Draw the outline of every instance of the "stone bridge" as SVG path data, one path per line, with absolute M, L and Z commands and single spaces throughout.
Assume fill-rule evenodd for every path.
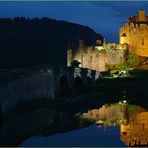
M 100 75 L 100 72 L 95 70 L 91 70 L 86 68 L 82 68 L 76 67 L 75 68 L 71 67 L 66 67 L 68 68 L 64 68 L 54 69 L 53 72 L 54 72 L 56 76 L 58 76 L 60 88 L 61 89 L 65 86 L 66 88 L 66 85 L 70 85 L 68 87 L 71 89 L 82 89 L 79 87 L 83 87 L 85 89 L 94 88 L 95 86 L 96 79 L 98 79 Z
M 13 80 L 4 85 L 0 87 L 0 104 L 2 108 L 2 111 L 6 114 L 14 109 L 16 105 L 25 102 L 25 101 L 34 100 L 45 98 L 54 99 L 59 96 L 65 96 L 71 94 L 69 93 L 82 92 L 86 92 L 90 90 L 88 89 L 93 89 L 95 85 L 95 80 L 99 78 L 100 72 L 93 70 L 91 70 L 84 68 L 60 67 L 58 68 L 49 68 L 32 69 L 22 69 L 21 71 L 21 75 L 22 73 L 26 73 L 24 77 Z M 11 71 L 10 70 L 11 75 L 15 75 L 17 74 Z M 20 74 L 20 73 L 20 69 L 18 73 Z M 5 72 L 4 75 L 6 75 Z

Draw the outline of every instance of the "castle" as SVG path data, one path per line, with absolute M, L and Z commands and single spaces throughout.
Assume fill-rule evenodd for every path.
M 120 42 L 120 44 L 110 43 L 106 43 L 105 39 L 102 45 L 100 42 L 102 42 L 97 40 L 96 45 L 90 46 L 86 46 L 84 45 L 82 40 L 79 41 L 79 46 L 76 48 L 69 48 L 67 52 L 67 66 L 71 66 L 71 63 L 75 60 L 76 60 L 80 63 L 79 67 L 81 67 L 99 71 L 106 71 L 107 69 L 106 65 L 116 65 L 121 63 L 125 61 L 127 56 L 127 53 L 130 52 L 142 57 L 148 57 L 148 17 L 144 15 L 144 10 L 139 10 L 138 15 L 139 16 L 130 16 L 127 21 L 120 30 L 119 32 L 120 34 L 119 38 Z
M 122 28 L 120 28 L 120 44 L 124 44 L 124 43 L 128 44 L 129 49 L 128 47 L 129 52 L 132 52 L 138 55 L 139 56 L 144 57 L 148 57 L 148 16 L 145 16 L 145 14 L 144 10 L 139 10 L 137 16 L 131 16 L 129 17 L 127 22 L 124 24 Z
M 67 52 L 67 66 L 71 66 L 72 61 L 76 60 L 80 62 L 79 68 L 80 67 L 86 68 L 99 71 L 107 71 L 107 69 L 106 64 L 115 65 L 121 63 L 125 58 L 127 47 L 127 45 L 126 44 L 122 44 L 108 43 L 108 44 L 104 41 L 103 45 L 99 45 L 87 46 L 84 45 L 82 39 L 81 41 L 80 39 L 78 48 L 74 49 L 69 49 Z

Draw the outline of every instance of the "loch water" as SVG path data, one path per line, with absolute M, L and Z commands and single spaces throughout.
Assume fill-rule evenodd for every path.
M 0 145 L 3 146 L 34 147 L 39 147 L 37 146 L 48 147 L 62 147 L 60 146 L 69 147 L 102 147 L 106 147 L 110 146 L 115 147 L 140 146 L 138 145 L 146 146 L 148 143 L 148 114 L 147 110 L 142 107 L 135 105 L 131 105 L 127 103 L 121 102 L 110 104 L 106 104 L 100 107 L 83 111 L 84 112 L 78 112 L 74 114 L 69 114 L 55 110 L 51 110 L 47 108 L 43 109 L 38 109 L 31 112 L 23 113 L 19 113 L 11 115 L 5 120 L 1 128 L 0 137 Z

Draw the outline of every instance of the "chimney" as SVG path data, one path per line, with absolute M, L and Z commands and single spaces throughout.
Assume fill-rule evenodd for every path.
M 145 21 L 145 11 L 142 9 L 138 11 L 138 20 L 141 21 Z

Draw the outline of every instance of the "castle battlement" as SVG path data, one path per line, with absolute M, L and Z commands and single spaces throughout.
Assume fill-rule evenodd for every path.
M 135 23 L 133 24 L 140 23 L 146 23 L 144 24 L 148 23 L 148 16 L 145 16 L 145 11 L 144 10 L 140 10 L 139 9 L 138 14 L 137 16 L 130 16 L 128 19 L 127 23 Z

